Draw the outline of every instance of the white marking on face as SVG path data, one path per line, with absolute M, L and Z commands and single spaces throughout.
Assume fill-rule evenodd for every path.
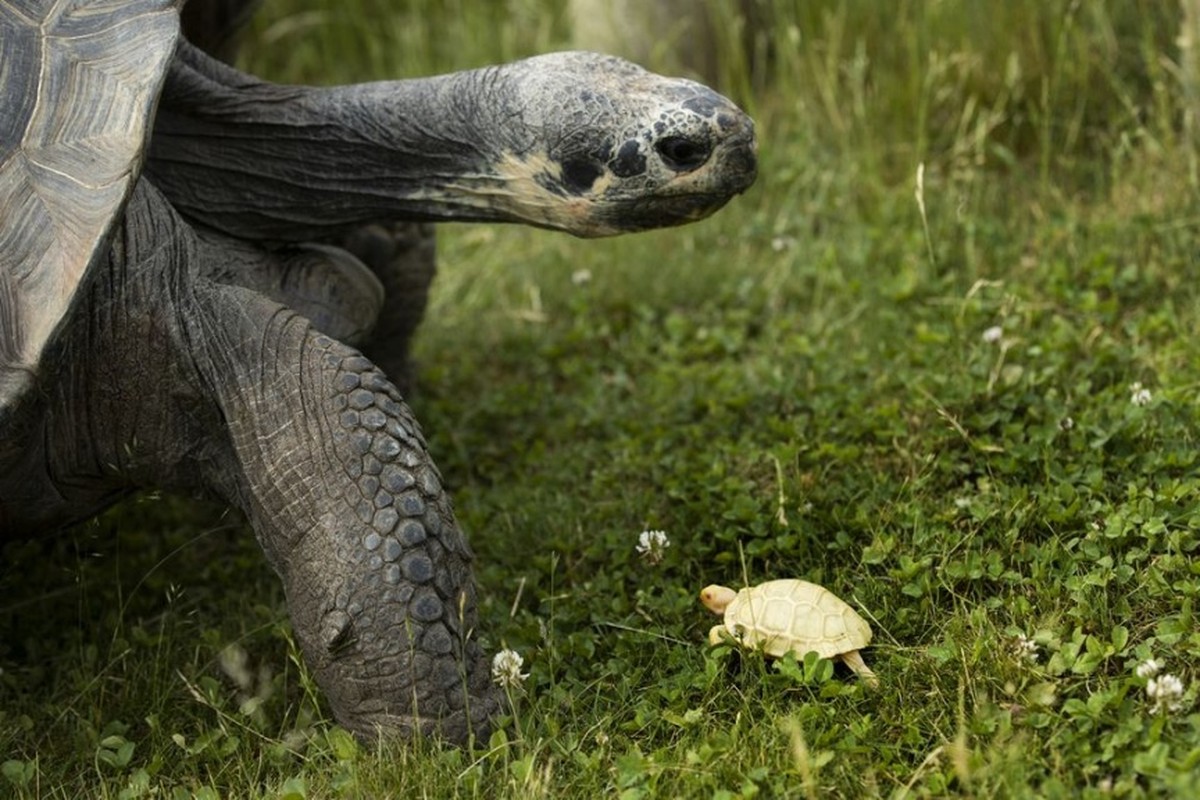
M 616 234 L 619 230 L 596 220 L 597 201 L 612 184 L 614 177 L 606 171 L 585 195 L 575 197 L 546 187 L 562 185 L 562 165 L 542 150 L 521 155 L 504 151 L 497 160 L 493 174 L 471 182 L 457 182 L 451 186 L 469 204 L 503 211 L 522 220 L 565 230 L 579 235 L 594 236 Z

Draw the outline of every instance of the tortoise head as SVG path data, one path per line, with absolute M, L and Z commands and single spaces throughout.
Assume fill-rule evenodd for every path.
M 706 587 L 701 591 L 699 596 L 702 603 L 712 612 L 718 614 L 723 614 L 728 606 L 736 596 L 736 591 L 730 588 L 714 584 Z
M 706 217 L 753 183 L 758 169 L 754 122 L 726 98 L 695 82 L 658 76 L 619 58 L 583 52 L 555 53 L 501 65 L 424 78 L 320 88 L 275 86 L 217 63 L 185 42 L 177 53 L 156 118 L 149 163 L 150 175 L 176 208 L 207 227 L 252 240 L 309 241 L 322 232 L 343 232 L 363 223 L 399 220 L 520 222 L 590 238 L 682 224 Z
M 497 68 L 492 79 L 506 91 L 496 93 L 494 128 L 504 130 L 494 164 L 493 202 L 523 221 L 589 238 L 687 223 L 709 215 L 754 183 L 757 167 L 757 149 L 753 121 L 730 101 L 703 85 L 687 80 L 662 77 L 618 58 L 586 52 L 563 52 L 536 57 Z

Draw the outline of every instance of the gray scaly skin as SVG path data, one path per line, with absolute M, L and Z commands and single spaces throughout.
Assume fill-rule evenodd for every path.
M 79 366 L 54 385 L 14 464 L 7 464 L 2 485 L 7 524 L 26 529 L 46 527 L 103 506 L 134 486 L 212 494 L 245 511 L 271 564 L 282 577 L 296 637 L 337 718 L 357 733 L 438 731 L 457 742 L 482 731 L 500 702 L 487 682 L 487 665 L 475 639 L 475 591 L 468 572 L 471 556 L 411 414 L 385 376 L 358 352 L 313 329 L 308 319 L 260 294 L 206 278 L 206 249 L 148 181 L 143 181 L 133 196 L 95 290 L 63 336 L 64 359 Z
M 392 219 L 520 222 L 593 237 L 681 224 L 707 216 L 752 184 L 757 170 L 753 123 L 731 103 L 700 84 L 658 76 L 616 58 L 588 53 L 555 53 L 505 65 L 429 78 L 332 88 L 280 87 L 237 72 L 183 43 L 167 81 L 151 147 L 148 174 L 186 218 L 231 235 L 256 240 L 305 241 L 342 232 L 357 224 Z
M 244 511 L 284 585 L 295 635 L 339 722 L 366 738 L 383 731 L 438 733 L 458 742 L 483 733 L 502 704 L 477 641 L 471 555 L 417 425 L 387 375 L 345 342 L 363 341 L 389 297 L 357 258 L 338 248 L 284 244 L 337 239 L 366 224 L 461 219 L 521 222 L 591 236 L 683 223 L 711 213 L 754 180 L 753 125 L 726 100 L 691 82 L 666 80 L 611 58 L 566 53 L 451 76 L 332 89 L 272 86 L 234 71 L 181 41 L 162 96 L 148 166 L 111 238 L 108 255 L 88 268 L 86 290 L 42 357 L 35 390 L 0 408 L 0 528 L 6 533 L 38 532 L 87 517 L 132 491 L 151 487 L 217 497 Z

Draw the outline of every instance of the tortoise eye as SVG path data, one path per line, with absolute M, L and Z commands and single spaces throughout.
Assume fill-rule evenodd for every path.
M 664 137 L 655 144 L 655 149 L 658 153 L 668 168 L 678 172 L 686 172 L 694 170 L 705 163 L 711 154 L 711 147 L 705 142 L 677 135 Z

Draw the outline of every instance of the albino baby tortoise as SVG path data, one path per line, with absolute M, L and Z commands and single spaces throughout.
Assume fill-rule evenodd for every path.
M 767 656 L 780 657 L 791 650 L 801 656 L 814 651 L 822 658 L 839 658 L 871 687 L 878 686 L 878 678 L 862 659 L 859 651 L 870 643 L 872 632 L 867 622 L 849 605 L 823 587 L 798 579 L 779 579 L 737 591 L 720 585 L 710 585 L 701 591 L 700 600 L 712 612 L 724 615 L 724 623 L 710 629 L 709 642 L 717 645 L 730 636 L 745 647 L 760 648 Z

